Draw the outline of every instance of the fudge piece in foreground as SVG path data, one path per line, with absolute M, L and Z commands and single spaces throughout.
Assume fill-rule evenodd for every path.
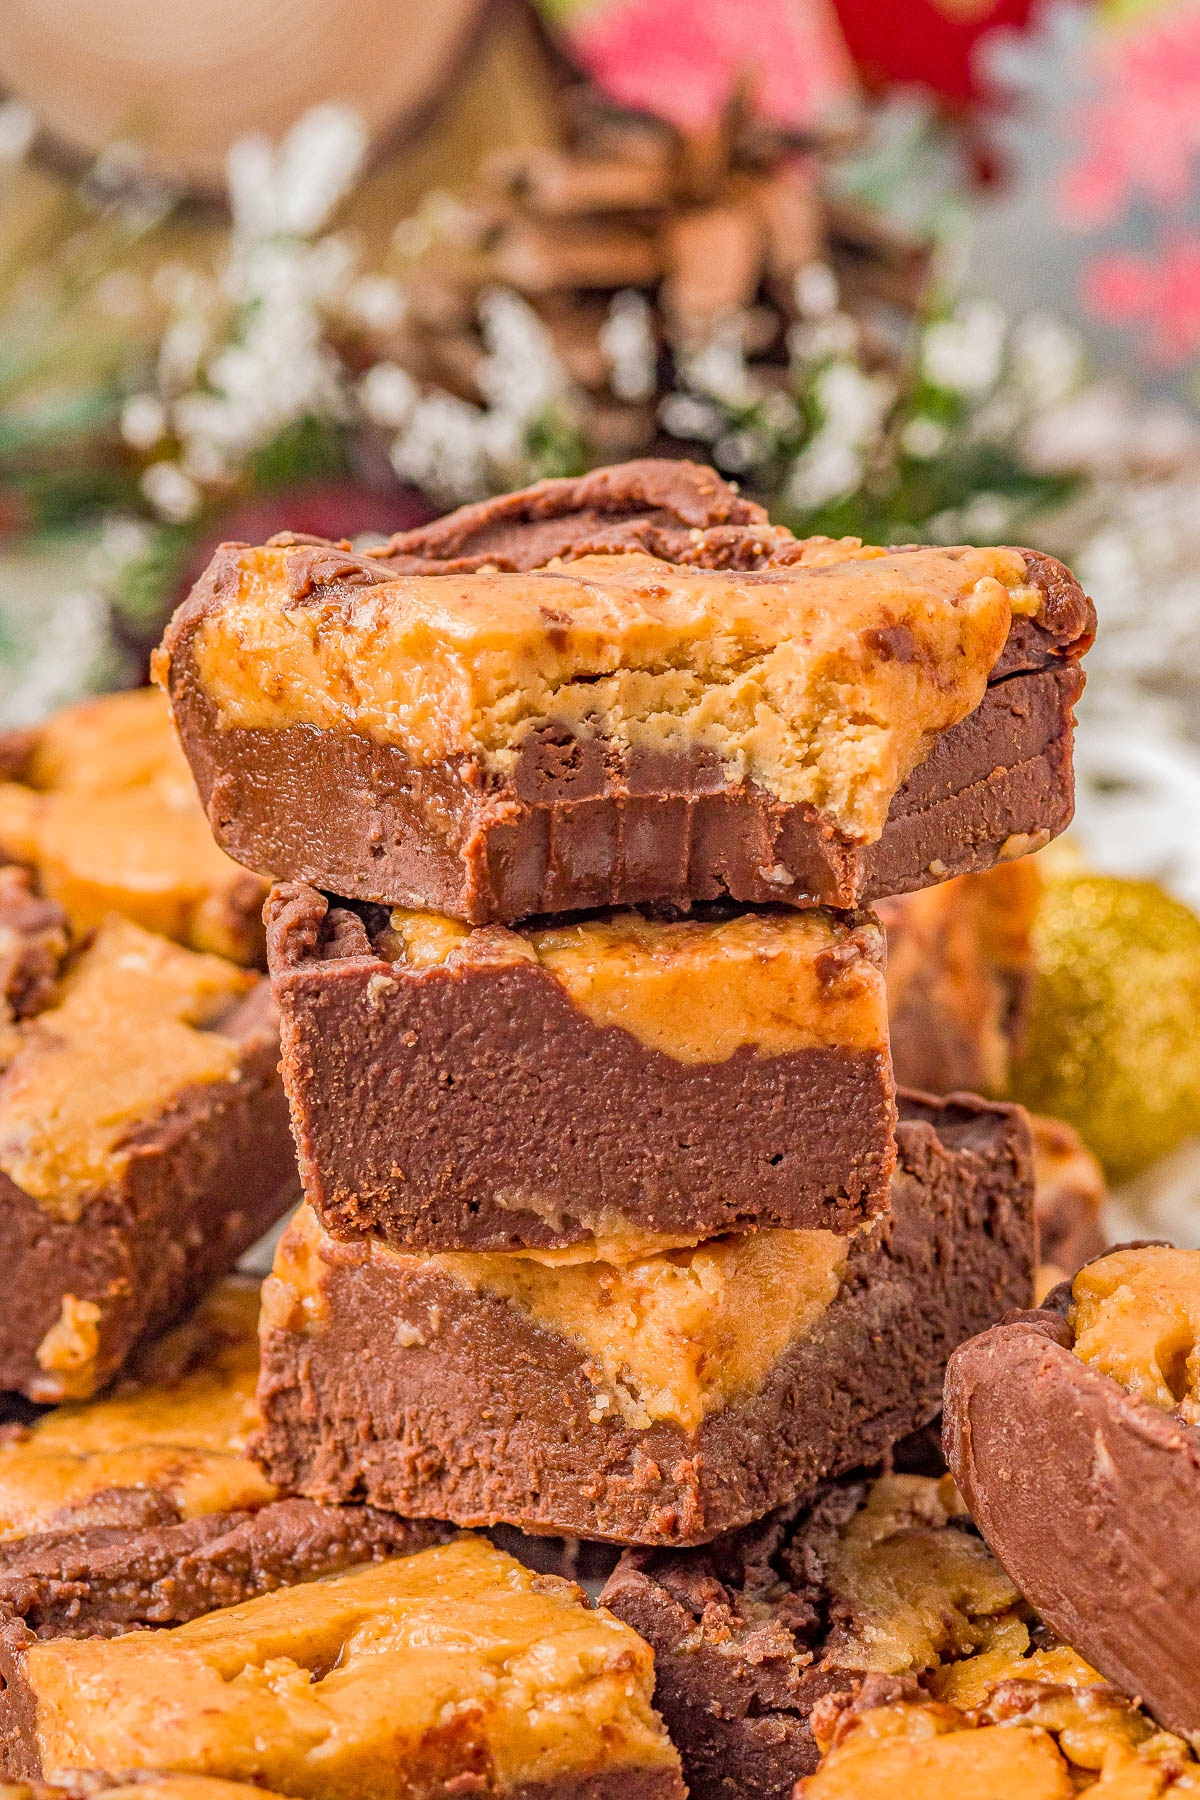
M 110 1636 L 141 1627 L 172 1625 L 273 1589 L 425 1546 L 447 1531 L 361 1506 L 336 1507 L 281 1496 L 244 1451 L 256 1423 L 258 1288 L 235 1278 L 214 1289 L 191 1318 L 168 1337 L 145 1347 L 131 1378 L 108 1397 L 51 1411 L 23 1432 L 10 1430 L 0 1445 L 0 1611 L 17 1614 L 37 1636 Z
M 269 1793 L 258 1785 L 188 1774 L 173 1774 L 147 1770 L 110 1775 L 97 1771 L 82 1771 L 64 1774 L 51 1784 L 40 1782 L 0 1783 L 0 1800 L 90 1800 L 93 1795 L 104 1794 L 107 1800 L 283 1800 L 282 1796 Z
M 0 856 L 30 866 L 42 893 L 63 903 L 78 928 L 93 927 L 114 911 L 193 949 L 260 966 L 263 960 L 262 908 L 267 884 L 231 860 L 215 843 L 173 728 L 168 706 L 157 689 L 142 689 L 89 700 L 59 712 L 34 730 L 0 735 Z
M 1200 1561 L 1195 1548 L 1200 1495 L 1200 1252 L 1147 1245 L 1115 1249 L 1085 1267 L 1040 1310 L 1001 1323 L 960 1348 L 950 1362 L 946 1383 L 944 1433 L 947 1461 L 985 1539 L 1045 1619 L 1121 1690 L 1136 1695 L 1169 1728 L 1189 1735 L 1200 1731 L 1200 1660 L 1193 1652 L 1200 1607 Z
M 573 1251 L 403 1253 L 372 1239 L 347 1244 L 327 1236 L 307 1206 L 286 1229 L 263 1291 L 261 1405 L 265 1426 L 253 1449 L 278 1484 L 323 1500 L 362 1499 L 408 1514 L 633 1542 L 699 1543 L 813 1489 L 824 1477 L 871 1461 L 938 1411 L 946 1356 L 982 1321 L 993 1321 L 1031 1294 L 1033 1231 L 1029 1136 L 1021 1111 L 966 1099 L 941 1105 L 902 1095 L 891 1211 L 850 1237 L 823 1231 L 764 1231 L 620 1261 L 581 1260 Z
M 629 911 L 535 926 L 470 928 L 437 915 L 396 912 L 367 921 L 304 885 L 274 889 L 268 908 L 269 958 L 281 1023 L 283 1069 L 307 1199 L 334 1236 L 370 1231 L 403 1248 L 482 1249 L 554 1246 L 635 1235 L 689 1241 L 756 1227 L 819 1227 L 842 1232 L 886 1206 L 894 1153 L 895 1107 L 888 1051 L 882 934 L 872 917 L 781 908 L 660 922 Z
M 24 872 L 11 870 L 0 883 L 0 941 L 4 946 L 8 1018 L 0 1019 L 0 1261 L 6 1273 L 5 1305 L 0 1310 L 0 1385 L 42 1402 L 87 1397 L 115 1375 L 138 1341 L 163 1329 L 202 1294 L 284 1211 L 296 1190 L 295 1164 L 278 1064 L 278 1025 L 267 982 L 217 958 L 195 954 L 121 919 L 110 919 L 81 944 L 69 945 L 66 917 L 33 900 Z
M 880 900 L 876 910 L 887 934 L 887 981 L 891 1046 L 895 1078 L 901 1085 L 936 1094 L 964 1091 L 1003 1096 L 1008 1090 L 1012 1060 L 1022 1047 L 1032 989 L 1033 967 L 1032 930 L 1043 884 L 1036 860 L 1026 858 L 911 893 Z
M 830 1483 L 808 1504 L 789 1507 L 699 1550 L 627 1550 L 605 1588 L 602 1601 L 644 1637 L 655 1653 L 655 1703 L 681 1753 L 690 1800 L 789 1800 L 794 1782 L 818 1766 L 811 1715 L 825 1696 L 850 1693 L 870 1674 L 920 1678 L 926 1693 L 942 1699 L 972 1690 L 998 1662 L 1051 1680 L 1078 1661 L 1071 1652 L 1034 1647 L 1032 1616 L 1012 1582 L 974 1531 L 950 1480 L 895 1474 Z
M 813 1725 L 825 1756 L 817 1772 L 798 1785 L 795 1800 L 1027 1800 L 1068 1800 L 1087 1791 L 1114 1800 L 1159 1800 L 1159 1796 L 1200 1792 L 1200 1765 L 1183 1739 L 1157 1729 L 1144 1712 L 1079 1665 L 1077 1671 L 1030 1679 L 1016 1666 L 971 1701 L 952 1706 L 927 1699 L 906 1683 L 870 1676 L 856 1695 L 832 1697 L 815 1707 Z
M 427 909 L 482 924 L 605 905 L 714 899 L 850 907 L 1012 858 L 1059 833 L 1072 816 L 1072 708 L 1083 686 L 1078 663 L 1095 630 L 1092 606 L 1061 564 L 1017 549 L 865 549 L 855 540 L 793 540 L 706 469 L 646 462 L 544 485 L 496 504 L 494 517 L 532 523 L 528 559 L 513 549 L 505 569 L 481 554 L 472 572 L 445 573 L 446 564 L 397 540 L 380 556 L 285 536 L 261 548 L 224 545 L 169 627 L 155 662 L 218 842 L 251 868 L 358 898 Z M 554 566 L 538 567 L 547 515 L 560 517 Z M 453 519 L 442 539 L 461 570 Z
M 119 1639 L 34 1641 L 16 1624 L 0 1629 L 0 1762 L 8 1775 L 36 1776 L 52 1768 L 136 1766 L 175 1769 L 264 1784 L 305 1800 L 410 1800 L 467 1792 L 577 1800 L 684 1800 L 678 1758 L 652 1708 L 653 1658 L 649 1648 L 611 1613 L 587 1610 L 579 1589 L 555 1577 L 535 1575 L 479 1538 L 459 1540 L 206 1615 L 169 1632 L 133 1633 Z

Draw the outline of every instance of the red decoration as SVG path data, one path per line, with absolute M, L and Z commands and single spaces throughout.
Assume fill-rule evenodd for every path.
M 960 106 L 974 103 L 982 97 L 975 65 L 975 49 L 980 38 L 1000 27 L 1025 30 L 1036 0 L 935 0 L 892 0 L 888 5 L 876 0 L 834 0 L 848 48 L 867 84 L 876 89 L 898 84 L 919 84 Z

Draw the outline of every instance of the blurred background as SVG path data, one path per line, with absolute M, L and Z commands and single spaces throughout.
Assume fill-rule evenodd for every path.
M 144 681 L 148 648 L 221 537 L 260 540 L 280 528 L 370 540 L 491 492 L 646 452 L 713 461 L 799 532 L 1038 545 L 1072 562 L 1102 614 L 1079 735 L 1080 819 L 1071 844 L 1050 857 L 1038 950 L 1044 1002 L 1024 1078 L 1029 1096 L 1077 1123 L 1125 1189 L 1138 1220 L 1200 1240 L 1200 924 L 1200 398 L 1200 0 L 416 0 L 7 0 L 0 12 L 0 726 L 21 729 L 77 696 Z

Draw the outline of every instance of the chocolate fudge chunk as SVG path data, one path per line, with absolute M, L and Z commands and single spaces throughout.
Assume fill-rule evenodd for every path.
M 478 512 L 373 555 L 285 536 L 261 548 L 224 545 L 170 625 L 154 662 L 219 843 L 248 867 L 352 897 L 435 911 L 480 924 L 600 906 L 718 899 L 850 907 L 1011 858 L 1057 834 L 1072 816 L 1072 708 L 1083 686 L 1078 661 L 1094 633 L 1093 609 L 1069 573 L 1051 559 L 1010 549 L 865 549 L 855 540 L 793 540 L 705 469 L 648 463 L 540 487 L 496 503 L 491 515 L 505 535 L 504 567 L 484 549 L 492 532 Z M 528 526 L 528 556 L 514 534 Z
M 23 1432 L 10 1430 L 0 1447 L 0 1611 L 17 1614 L 37 1637 L 118 1635 L 131 1629 L 175 1624 L 276 1588 L 421 1547 L 447 1534 L 447 1529 L 359 1506 L 335 1507 L 279 1495 L 244 1449 L 256 1423 L 258 1289 L 252 1282 L 232 1279 L 215 1288 L 185 1325 L 140 1352 L 140 1367 L 109 1397 L 54 1409 Z
M 42 1402 L 87 1397 L 115 1375 L 138 1342 L 160 1331 L 192 1304 L 284 1211 L 296 1192 L 295 1164 L 278 1064 L 278 1024 L 267 982 L 215 957 L 198 955 L 115 917 L 71 945 L 65 915 L 54 916 L 10 873 L 0 894 L 0 930 L 8 972 L 8 1018 L 0 1026 L 0 1259 L 6 1272 L 6 1302 L 0 1314 L 0 1385 Z
M 783 1509 L 700 1550 L 627 1550 L 603 1592 L 602 1600 L 655 1650 L 656 1705 L 681 1753 L 690 1800 L 790 1800 L 793 1784 L 818 1766 L 811 1714 L 826 1696 L 850 1694 L 868 1675 L 917 1677 L 938 1696 L 968 1688 L 1001 1656 L 1028 1675 L 1056 1676 L 1071 1653 L 1038 1647 L 1033 1617 L 1014 1585 L 974 1531 L 949 1479 L 891 1474 L 830 1483 L 811 1502 Z
M 643 1237 L 651 1248 L 758 1227 L 820 1227 L 842 1232 L 886 1206 L 893 1162 L 895 1107 L 888 1051 L 882 934 L 871 916 L 784 909 L 667 921 L 621 912 L 536 926 L 471 928 L 437 915 L 393 911 L 371 934 L 361 917 L 303 885 L 275 888 L 268 906 L 269 965 L 282 1024 L 283 1066 L 306 1195 L 328 1230 L 340 1237 L 372 1230 L 400 1248 L 503 1250 Z
M 908 894 L 879 900 L 876 911 L 887 933 L 887 982 L 891 1047 L 895 1077 L 899 1084 L 938 1094 L 966 1091 L 1002 1096 L 1008 1091 L 1012 1061 L 1023 1045 L 1032 990 L 1033 964 L 1032 931 L 1043 884 L 1035 859 L 1023 859 Z
M 35 1778 L 52 1768 L 142 1765 L 263 1784 L 306 1800 L 406 1800 L 480 1791 L 535 1800 L 684 1800 L 678 1757 L 652 1708 L 653 1660 L 649 1648 L 611 1613 L 588 1610 L 578 1589 L 554 1577 L 535 1575 L 479 1538 L 460 1538 L 451 1543 L 250 1601 L 164 1632 L 136 1633 L 112 1640 L 34 1640 L 16 1623 L 0 1629 L 0 1762 L 6 1775 Z
M 941 1704 L 914 1690 L 914 1684 L 878 1676 L 868 1677 L 857 1694 L 819 1701 L 812 1720 L 825 1757 L 816 1773 L 799 1784 L 794 1800 L 997 1800 L 1067 1800 L 1084 1791 L 1136 1800 L 1200 1791 L 1200 1765 L 1184 1740 L 1158 1730 L 1141 1709 L 1098 1680 L 1086 1666 L 1038 1680 L 1023 1676 L 1018 1668 L 966 1705 Z
M 891 1211 L 848 1238 L 826 1231 L 764 1231 L 621 1261 L 580 1260 L 573 1251 L 402 1253 L 376 1240 L 337 1242 L 304 1207 L 285 1231 L 264 1294 L 259 1402 L 265 1425 L 253 1449 L 277 1484 L 321 1500 L 365 1500 L 407 1514 L 632 1542 L 700 1543 L 805 1493 L 829 1475 L 878 1459 L 895 1440 L 937 1414 L 947 1354 L 983 1320 L 993 1321 L 1032 1292 L 1033 1208 L 1029 1134 L 1021 1111 L 964 1098 L 942 1104 L 902 1096 Z
M 1200 1384 L 1195 1347 L 1200 1331 L 1200 1252 L 1134 1245 L 1109 1252 L 1083 1269 L 1040 1310 L 1006 1320 L 959 1348 L 947 1371 L 944 1432 L 947 1460 L 984 1537 L 1041 1614 L 1107 1678 L 1143 1703 L 1167 1728 L 1187 1734 L 1200 1732 L 1200 1661 L 1191 1653 L 1200 1606 L 1200 1569 L 1195 1549 L 1195 1524 L 1200 1498 Z
M 263 964 L 262 908 L 267 884 L 234 862 L 215 844 L 172 725 L 168 706 L 156 688 L 107 695 L 64 709 L 33 730 L 0 735 L 0 856 L 31 867 L 41 893 L 64 904 L 77 927 L 93 927 L 114 912 L 198 951 L 216 953 L 256 967 Z

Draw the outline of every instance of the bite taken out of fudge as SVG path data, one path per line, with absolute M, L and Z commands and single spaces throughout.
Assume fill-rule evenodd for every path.
M 949 1477 L 888 1474 L 848 1477 L 823 1487 L 816 1496 L 696 1550 L 626 1550 L 601 1599 L 655 1650 L 656 1705 L 681 1753 L 690 1800 L 790 1800 L 793 1784 L 819 1765 L 814 1716 L 834 1695 L 847 1699 L 870 1677 L 902 1678 L 926 1699 L 967 1701 L 1002 1672 L 1051 1681 L 1083 1667 L 1071 1651 L 1050 1644 L 1016 1587 L 975 1532 Z
M 684 1800 L 678 1757 L 652 1707 L 653 1657 L 649 1647 L 610 1613 L 586 1608 L 580 1590 L 556 1577 L 534 1574 L 480 1538 L 461 1539 L 217 1611 L 166 1632 L 132 1633 L 114 1640 L 33 1640 L 18 1623 L 0 1627 L 0 1773 L 35 1778 L 52 1769 L 142 1766 L 262 1784 L 302 1800 L 440 1800 L 448 1794 L 477 1793 L 534 1800 Z
M 814 1489 L 826 1476 L 879 1459 L 893 1442 L 937 1414 L 947 1354 L 983 1321 L 993 1321 L 1032 1293 L 1033 1195 L 1028 1131 L 1021 1111 L 964 1098 L 942 1104 L 902 1095 L 890 1211 L 856 1232 L 762 1231 L 616 1261 L 614 1251 L 402 1252 L 375 1239 L 333 1240 L 306 1206 L 284 1232 L 264 1295 L 259 1397 L 264 1423 L 254 1451 L 278 1484 L 321 1500 L 360 1499 L 410 1515 L 630 1542 L 700 1543 Z
M 1042 1309 L 1006 1320 L 961 1347 L 951 1360 L 946 1380 L 944 1434 L 947 1461 L 984 1537 L 1043 1617 L 1122 1692 L 1137 1696 L 1162 1724 L 1185 1735 L 1200 1733 L 1200 1661 L 1192 1652 L 1200 1606 L 1200 1570 L 1195 1531 L 1200 1489 L 1200 1252 L 1136 1244 L 1106 1252 L 1049 1296 Z
M 448 1534 L 447 1528 L 410 1521 L 363 1506 L 330 1506 L 280 1495 L 245 1451 L 256 1424 L 258 1286 L 232 1277 L 213 1290 L 186 1323 L 143 1349 L 120 1386 L 103 1398 L 53 1409 L 24 1429 L 9 1428 L 0 1444 L 0 1612 L 19 1617 L 37 1637 L 113 1636 L 139 1628 L 173 1625 L 259 1594 L 425 1546 Z
M 822 909 L 708 910 L 708 916 L 662 919 L 627 910 L 524 926 L 471 928 L 437 915 L 366 908 L 367 918 L 300 884 L 275 889 L 268 904 L 269 959 L 282 1036 L 283 1066 L 306 1196 L 333 1236 L 371 1232 L 402 1249 L 489 1250 L 615 1243 L 621 1256 L 753 1228 L 849 1230 L 886 1206 L 894 1159 L 895 1101 L 889 1060 L 882 932 L 870 914 L 836 915 Z
M 848 908 L 1010 859 L 1059 833 L 1072 816 L 1072 709 L 1083 685 L 1078 661 L 1094 635 L 1094 610 L 1068 571 L 1048 557 L 1013 549 L 865 548 L 855 540 L 795 539 L 706 468 L 651 460 L 539 485 L 370 552 L 285 535 L 262 547 L 224 545 L 169 627 L 155 664 L 218 842 L 248 868 L 345 895 L 490 923 L 600 906 L 721 899 Z
M 115 1375 L 138 1342 L 164 1329 L 198 1299 L 288 1207 L 298 1186 L 285 1097 L 278 1074 L 278 1023 L 267 981 L 214 956 L 199 955 L 115 916 L 78 939 L 60 909 L 34 896 L 25 870 L 0 870 L 0 933 L 6 1005 L 0 1027 L 0 1255 L 7 1277 L 6 1302 L 0 1314 L 0 1386 L 41 1402 L 89 1397 Z
M 62 903 L 79 929 L 92 928 L 114 912 L 191 948 L 255 966 L 263 964 L 262 908 L 267 884 L 231 860 L 214 842 L 161 692 L 151 688 L 105 695 L 64 709 L 33 729 L 0 735 L 0 857 L 28 866 L 42 895 Z

